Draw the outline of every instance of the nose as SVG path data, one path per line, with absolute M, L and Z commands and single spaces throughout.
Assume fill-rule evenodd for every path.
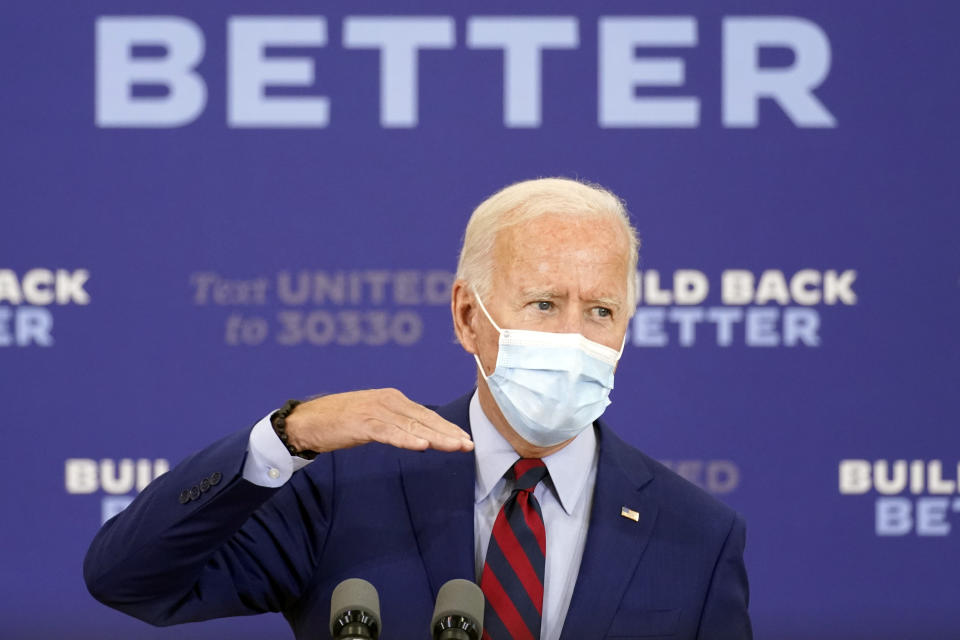
M 585 320 L 584 315 L 578 305 L 566 305 L 566 307 L 561 315 L 558 331 L 564 333 L 575 333 L 584 335 L 585 327 Z

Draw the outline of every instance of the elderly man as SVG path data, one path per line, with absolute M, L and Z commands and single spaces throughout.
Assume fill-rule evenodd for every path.
M 744 523 L 737 514 L 621 440 L 599 418 L 606 406 L 636 298 L 637 238 L 620 200 L 602 188 L 560 178 L 520 182 L 495 194 L 476 209 L 467 227 L 450 305 L 457 338 L 478 365 L 477 389 L 454 402 L 431 411 L 391 389 L 356 391 L 290 403 L 253 426 L 199 452 L 150 485 L 126 511 L 104 525 L 86 557 L 85 575 L 90 591 L 103 602 L 152 623 L 165 624 L 281 610 L 299 639 L 326 637 L 331 589 L 346 577 L 364 577 L 379 587 L 386 638 L 424 638 L 438 587 L 454 577 L 478 581 L 486 597 L 485 638 L 621 638 L 750 639 L 747 580 L 743 563 Z

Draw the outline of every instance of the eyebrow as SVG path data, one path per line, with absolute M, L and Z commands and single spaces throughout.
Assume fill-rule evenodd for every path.
M 618 310 L 622 307 L 622 303 L 618 299 L 606 297 L 602 297 L 598 298 L 592 299 L 588 301 L 603 306 L 610 307 L 616 310 Z
M 564 299 L 569 296 L 550 289 L 537 289 L 531 288 L 521 290 L 521 294 L 524 298 L 541 299 L 547 300 Z M 623 302 L 616 298 L 603 296 L 599 297 L 586 299 L 586 302 L 608 307 L 618 310 L 623 307 Z

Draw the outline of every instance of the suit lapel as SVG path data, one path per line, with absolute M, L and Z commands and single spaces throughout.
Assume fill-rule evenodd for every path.
M 648 485 L 653 477 L 642 457 L 622 441 L 604 424 L 598 421 L 599 460 L 588 534 L 576 584 L 560 640 L 579 640 L 587 633 L 601 633 L 608 628 L 652 534 L 658 509 L 653 490 Z M 475 579 L 474 514 L 476 469 L 473 453 L 446 453 L 429 450 L 424 452 L 406 452 L 400 458 L 400 470 L 410 518 L 434 599 L 441 585 L 452 578 Z M 469 432 L 469 403 L 473 392 L 435 411 Z M 636 521 L 620 515 L 623 507 L 637 511 L 640 519 Z
M 473 453 L 451 453 L 429 450 L 424 452 L 408 452 L 400 457 L 401 475 L 410 518 L 434 598 L 442 585 L 452 578 L 475 579 L 474 542 L 475 465 Z M 443 417 L 469 432 L 469 403 L 472 392 L 450 404 L 435 410 Z
M 608 628 L 653 531 L 658 508 L 651 489 L 647 485 L 653 478 L 645 462 L 600 421 L 598 430 L 600 450 L 596 483 L 586 543 L 576 584 L 561 635 L 561 640 L 576 640 L 588 634 L 600 635 Z M 638 522 L 620 514 L 623 506 L 640 513 Z

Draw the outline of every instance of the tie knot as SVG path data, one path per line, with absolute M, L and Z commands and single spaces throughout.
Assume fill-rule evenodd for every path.
M 514 490 L 521 491 L 528 491 L 534 489 L 538 483 L 542 481 L 547 475 L 547 468 L 541 459 L 534 458 L 530 459 L 522 458 L 517 461 L 512 467 L 515 483 Z

